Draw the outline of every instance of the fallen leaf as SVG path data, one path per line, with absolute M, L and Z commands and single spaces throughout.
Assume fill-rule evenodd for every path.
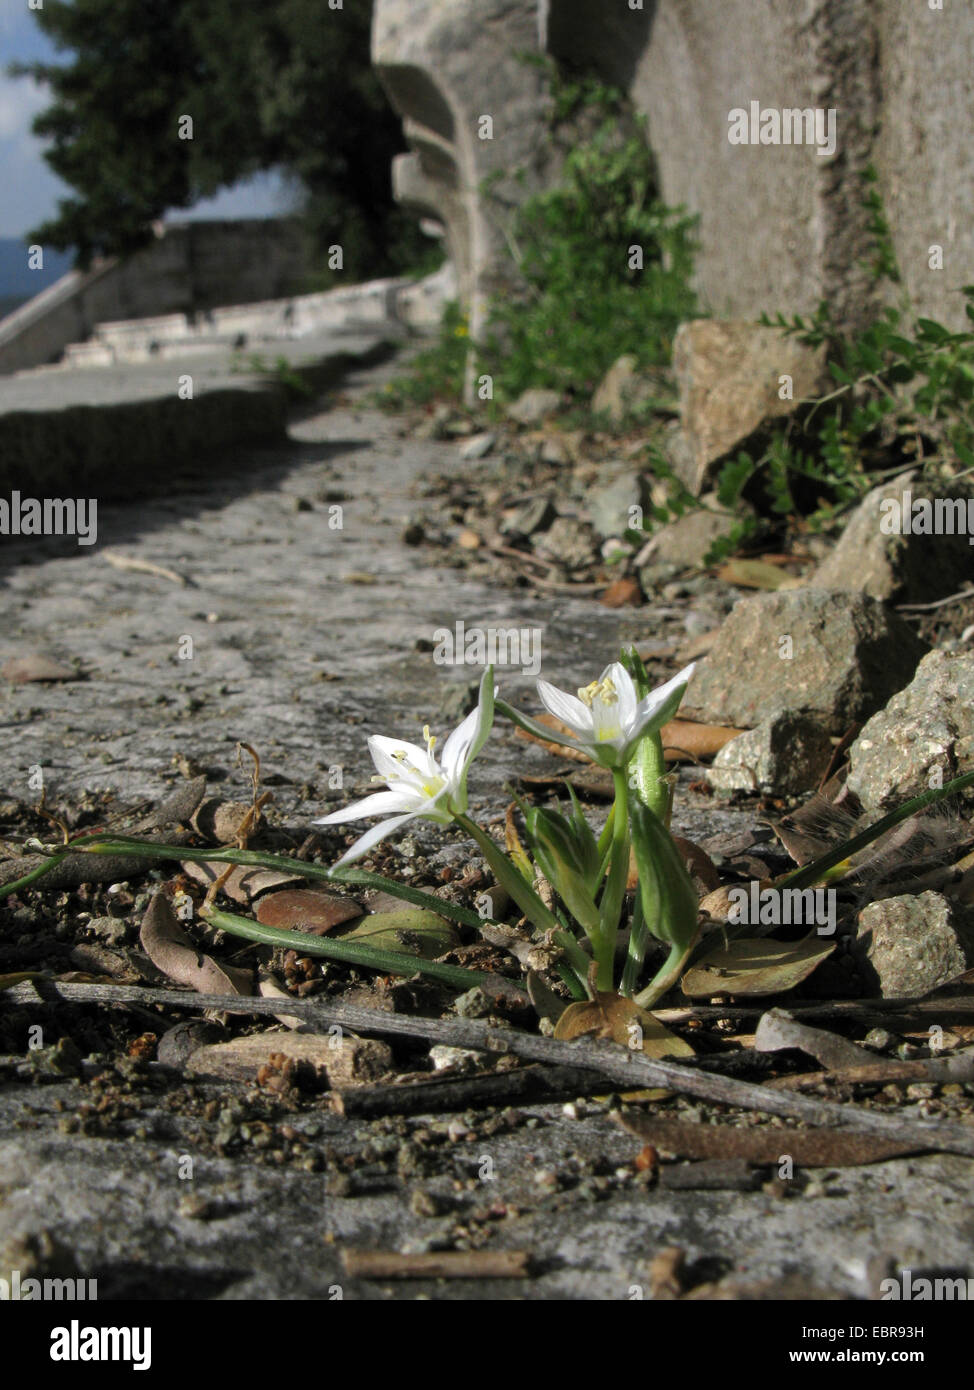
M 704 997 L 726 994 L 743 997 L 784 993 L 800 984 L 835 948 L 835 943 L 824 943 L 819 939 L 783 943 L 762 938 L 741 938 L 702 957 L 681 980 L 682 992 L 690 997 Z
M 15 657 L 6 661 L 0 669 L 0 675 L 14 684 L 49 681 L 72 681 L 80 678 L 80 672 L 39 653 L 30 653 L 20 657 Z
M 671 1032 L 651 1013 L 640 1008 L 634 1001 L 611 992 L 596 992 L 594 999 L 569 1005 L 560 1016 L 554 1030 L 554 1038 L 562 1042 L 591 1034 L 639 1050 L 656 1060 L 665 1056 L 684 1057 L 694 1055 L 693 1049 L 679 1037 Z
M 153 896 L 142 923 L 140 934 L 141 944 L 154 965 L 172 980 L 189 986 L 199 993 L 249 995 L 253 993 L 253 980 L 249 971 L 229 966 L 221 966 L 211 957 L 199 951 L 177 920 L 165 895 L 160 891 Z
M 792 589 L 802 587 L 804 583 L 802 579 L 765 560 L 736 558 L 730 560 L 718 569 L 717 577 L 725 582 L 736 586 L 766 590 Z
M 633 577 L 620 577 L 609 584 L 600 597 L 599 602 L 605 607 L 614 609 L 626 606 L 639 606 L 643 604 L 644 598 L 639 582 Z
M 777 1164 L 781 1158 L 790 1157 L 796 1165 L 807 1167 L 832 1167 L 857 1166 L 936 1149 L 935 1137 L 926 1143 L 921 1135 L 915 1142 L 892 1141 L 884 1137 L 827 1129 L 744 1128 L 729 1124 L 700 1124 L 636 1114 L 616 1115 L 617 1122 L 642 1142 L 677 1158 L 706 1160 L 741 1158 L 757 1164 Z
M 303 879 L 299 873 L 291 874 L 282 871 L 242 866 L 235 866 L 221 887 L 221 893 L 240 905 L 248 905 L 262 894 L 272 889 L 302 883 Z M 208 887 L 217 879 L 228 865 L 217 862 L 182 861 L 181 866 L 183 872 L 196 881 Z
M 434 959 L 451 949 L 458 941 L 452 924 L 434 912 L 423 909 L 402 909 L 371 914 L 350 930 L 339 933 L 342 941 L 354 941 L 380 949 L 413 954 L 428 959 Z
M 261 924 L 281 929 L 304 931 L 322 936 L 334 927 L 364 915 L 364 909 L 354 899 L 314 888 L 286 889 L 265 893 L 256 904 L 255 915 Z

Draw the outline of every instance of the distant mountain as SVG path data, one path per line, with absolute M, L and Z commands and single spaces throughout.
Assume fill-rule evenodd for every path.
M 71 268 L 73 258 L 70 253 L 62 253 L 45 248 L 43 269 L 30 269 L 28 265 L 28 245 L 17 238 L 0 238 L 0 315 L 6 314 L 53 283 Z

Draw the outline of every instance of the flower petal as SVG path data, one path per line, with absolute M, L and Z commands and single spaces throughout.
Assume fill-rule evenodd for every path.
M 379 735 L 371 735 L 368 740 L 368 747 L 377 771 L 385 780 L 402 777 L 404 769 L 404 759 L 414 771 L 420 771 L 429 767 L 431 761 L 427 749 L 412 743 Z
M 696 663 L 692 663 L 664 684 L 652 691 L 640 701 L 635 726 L 642 730 L 652 727 L 658 727 L 667 721 L 680 705 L 687 685 L 694 672 Z
M 633 680 L 621 662 L 614 662 L 607 667 L 600 678 L 600 682 L 610 679 L 618 697 L 618 721 L 622 729 L 627 731 L 631 728 L 637 712 L 638 698 Z
M 416 818 L 419 813 L 415 811 L 410 813 L 387 819 L 368 829 L 335 864 L 332 868 L 337 868 L 362 857 L 378 842 L 410 821 Z
M 594 726 L 591 712 L 578 698 L 574 697 L 543 680 L 538 680 L 537 687 L 539 696 L 549 713 L 571 728 L 576 735 L 584 742 L 589 742 L 593 739 Z
M 336 824 L 377 816 L 384 816 L 398 812 L 407 811 L 411 814 L 415 813 L 416 803 L 422 801 L 421 793 L 413 793 L 410 789 L 380 791 L 312 822 L 317 825 Z

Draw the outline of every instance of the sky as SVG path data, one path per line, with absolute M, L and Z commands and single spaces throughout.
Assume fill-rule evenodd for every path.
M 18 237 L 56 213 L 58 200 L 72 191 L 51 172 L 43 158 L 43 143 L 31 135 L 32 118 L 49 103 L 44 89 L 29 79 L 7 77 L 6 68 L 10 61 L 55 61 L 58 55 L 37 24 L 27 0 L 0 0 L 0 189 L 0 237 Z M 225 191 L 189 210 L 180 210 L 172 220 L 209 217 L 230 218 L 271 216 L 288 210 L 289 198 L 282 178 L 269 173 Z

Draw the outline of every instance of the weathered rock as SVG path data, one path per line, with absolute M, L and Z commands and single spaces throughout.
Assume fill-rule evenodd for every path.
M 587 491 L 586 502 L 591 523 L 598 535 L 604 539 L 621 536 L 627 529 L 641 529 L 643 515 L 649 504 L 649 494 L 647 482 L 644 476 L 636 472 L 626 472 L 598 479 Z
M 536 425 L 559 408 L 561 397 L 558 391 L 544 388 L 530 388 L 522 393 L 506 410 L 507 416 L 519 424 L 526 426 Z
M 548 497 L 541 497 L 533 499 L 514 509 L 505 519 L 500 528 L 505 535 L 515 534 L 528 537 L 549 528 L 556 518 L 557 514 L 554 506 Z
M 974 653 L 949 654 L 939 648 L 922 658 L 912 682 L 867 722 L 850 750 L 849 786 L 868 809 L 887 810 L 915 795 L 949 781 L 953 777 L 974 770 Z
M 593 529 L 585 522 L 572 517 L 559 516 L 543 536 L 539 537 L 535 547 L 540 553 L 558 562 L 570 570 L 584 567 L 592 563 L 599 554 L 598 542 Z
M 917 896 L 905 895 L 871 903 L 860 912 L 856 946 L 867 981 L 885 998 L 923 995 L 957 976 L 974 964 L 974 926 L 969 915 L 938 893 L 927 891 Z
M 660 385 L 657 374 L 638 370 L 636 356 L 624 353 L 611 367 L 595 391 L 591 403 L 593 414 L 605 413 L 612 424 L 619 425 L 632 413 L 648 403 L 660 394 Z
M 965 492 L 951 497 L 910 473 L 871 490 L 853 514 L 835 548 L 816 569 L 811 582 L 817 587 L 841 590 L 859 590 L 882 601 L 897 598 L 918 603 L 954 592 L 970 575 L 974 558 L 968 532 L 974 536 L 974 525 L 968 526 L 968 512 L 974 524 L 974 503 Z M 914 526 L 928 524 L 917 515 L 915 503 L 931 503 L 931 519 L 938 533 L 915 533 Z M 904 535 L 907 523 L 912 529 Z
M 702 719 L 750 728 L 781 710 L 802 712 L 816 720 L 827 733 L 839 734 L 876 711 L 894 693 L 909 682 L 926 647 L 905 622 L 865 595 L 834 593 L 816 588 L 759 594 L 739 601 L 724 623 L 710 653 L 700 666 L 688 691 L 687 705 Z
M 459 457 L 465 461 L 475 461 L 485 457 L 490 453 L 496 442 L 496 435 L 491 432 L 482 432 L 471 437 L 459 448 Z
M 802 714 L 782 711 L 765 720 L 755 728 L 732 740 L 719 750 L 707 774 L 707 782 L 720 791 L 751 791 L 779 795 L 788 795 L 812 790 L 817 786 L 828 767 L 833 750 L 832 741 L 819 722 Z
M 735 518 L 727 513 L 701 508 L 689 512 L 664 526 L 654 534 L 644 551 L 645 556 L 651 566 L 671 566 L 678 570 L 694 568 L 703 564 L 712 545 L 732 530 Z
M 674 452 L 673 466 L 682 483 L 697 496 L 716 471 L 717 464 L 774 418 L 792 414 L 797 400 L 815 395 L 822 380 L 822 355 L 777 330 L 749 323 L 699 319 L 680 325 L 674 341 L 673 365 L 680 397 L 682 447 Z M 791 399 L 780 399 L 781 377 L 792 378 Z

